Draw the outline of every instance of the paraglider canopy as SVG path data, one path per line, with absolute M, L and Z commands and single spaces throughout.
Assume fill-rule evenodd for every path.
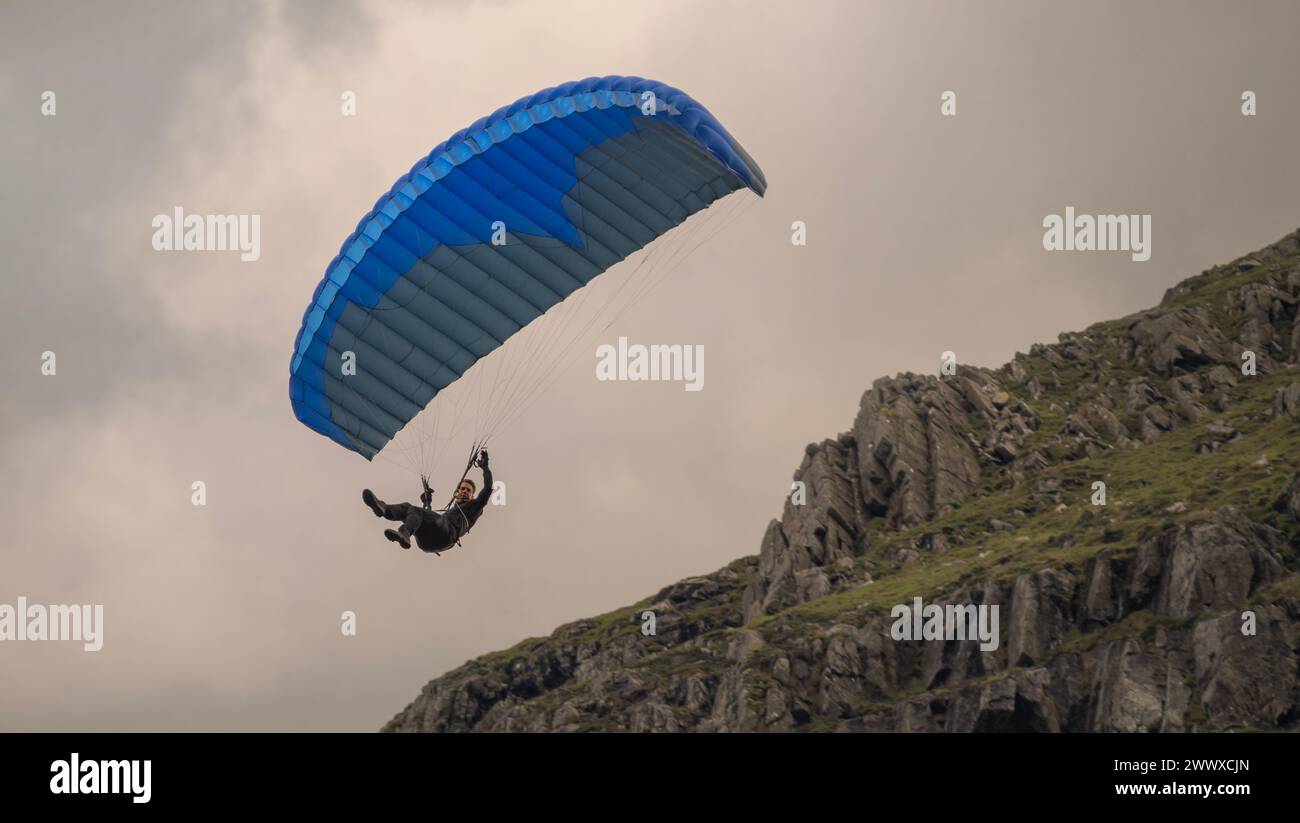
M 327 268 L 304 315 L 290 363 L 290 398 L 299 421 L 370 460 L 437 396 L 526 327 L 542 327 L 542 317 L 607 270 L 665 234 L 681 235 L 677 227 L 729 194 L 747 189 L 761 196 L 768 184 L 756 163 L 708 110 L 680 90 L 643 78 L 611 76 L 567 83 L 526 97 L 487 116 L 435 147 L 374 204 Z M 549 375 L 560 335 L 543 329 L 497 370 L 490 392 L 491 421 L 482 425 L 475 442 L 486 440 Z

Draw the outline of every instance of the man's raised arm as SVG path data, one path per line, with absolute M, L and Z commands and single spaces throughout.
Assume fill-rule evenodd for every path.
M 490 468 L 488 455 L 486 449 L 480 452 L 479 465 L 481 467 L 483 476 L 483 487 L 473 502 L 480 507 L 486 506 L 491 496 L 493 485 L 493 476 Z

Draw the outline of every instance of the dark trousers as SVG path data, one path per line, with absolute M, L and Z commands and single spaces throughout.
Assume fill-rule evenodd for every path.
M 458 536 L 448 523 L 442 514 L 409 503 L 385 504 L 383 517 L 389 520 L 400 521 L 408 534 L 414 536 L 417 544 L 422 551 L 431 552 L 442 551 L 457 543 Z

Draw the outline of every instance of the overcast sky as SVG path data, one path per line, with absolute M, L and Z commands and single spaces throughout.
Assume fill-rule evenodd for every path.
M 920 3 L 810 2 L 79 3 L 7 2 L 0 11 L 0 479 L 0 602 L 104 604 L 104 650 L 92 654 L 71 643 L 0 642 L 0 729 L 375 729 L 408 703 L 427 680 L 473 657 L 635 601 L 684 576 L 707 573 L 756 549 L 808 444 L 847 430 L 872 379 L 901 371 L 934 372 L 945 349 L 971 364 L 997 366 L 1034 343 L 1154 304 L 1172 283 L 1272 241 L 1299 226 L 1300 7 L 1293 3 Z M 493 446 L 494 470 L 508 485 L 508 505 L 488 510 L 463 547 L 439 557 L 396 549 L 358 499 L 364 486 L 389 499 L 413 499 L 419 488 L 399 465 L 366 462 L 297 423 L 287 397 L 289 351 L 313 288 L 359 217 L 429 148 L 485 113 L 545 86 L 601 74 L 638 74 L 681 87 L 712 110 L 764 169 L 771 188 L 599 337 Z M 707 354 L 704 391 L 684 392 L 681 385 L 597 382 L 594 343 L 702 343 Z M 1042 217 L 1065 210 L 1152 215 L 1152 258 L 1043 251 Z M 154 252 L 151 219 L 180 206 L 188 212 L 260 214 L 262 255 Z M 435 486 L 449 490 L 461 468 L 453 459 L 436 468 Z M 942 91 L 957 92 L 957 117 L 939 116 Z M 357 612 L 358 636 L 341 636 L 342 611 Z M 355 91 L 358 116 L 340 116 L 340 94 Z M 1242 91 L 1258 94 L 1258 116 L 1241 116 Z M 808 223 L 807 247 L 790 244 L 794 220 Z M 57 93 L 57 115 L 41 116 L 41 94 Z M 207 484 L 207 506 L 190 505 L 194 481 Z M 57 375 L 41 375 L 41 353 L 57 354 Z

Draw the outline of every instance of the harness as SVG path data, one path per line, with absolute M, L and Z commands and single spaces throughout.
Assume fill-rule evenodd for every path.
M 469 459 L 463 472 L 455 487 L 458 489 L 460 485 L 466 478 L 470 470 L 474 465 L 480 450 L 486 445 L 485 441 L 475 443 L 471 448 Z M 421 499 L 425 509 L 431 511 L 432 495 L 434 491 L 430 486 L 426 475 L 421 475 L 421 480 L 424 490 Z M 454 507 L 468 526 L 469 520 L 455 499 L 455 492 L 444 507 L 437 512 L 444 515 Z M 459 534 L 453 544 L 457 547 L 461 547 Z M 434 551 L 435 556 L 440 556 L 442 552 Z

